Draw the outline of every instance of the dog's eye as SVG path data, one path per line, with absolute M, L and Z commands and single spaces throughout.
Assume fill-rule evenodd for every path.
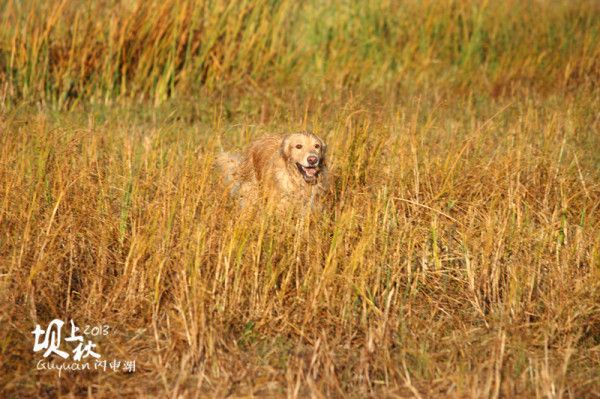
M 314 148 L 315 146 L 315 149 L 319 149 L 320 147 L 320 145 L 319 144 L 315 144 Z
M 301 144 L 297 144 L 296 147 L 297 149 L 301 149 L 303 146 Z

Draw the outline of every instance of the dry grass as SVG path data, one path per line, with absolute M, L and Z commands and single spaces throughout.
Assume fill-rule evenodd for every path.
M 251 87 L 260 92 L 267 88 L 291 87 L 311 92 L 328 92 L 350 87 L 362 89 L 382 88 L 389 92 L 449 89 L 467 94 L 474 90 L 494 96 L 509 95 L 529 90 L 577 90 L 596 86 L 600 76 L 599 7 L 597 1 L 455 1 L 447 0 L 366 2 L 355 0 L 341 1 L 297 1 L 151 0 L 145 1 L 7 0 L 0 8 L 0 84 L 0 98 L 10 103 L 23 99 L 43 101 L 57 107 L 69 107 L 84 102 L 103 102 L 135 98 L 159 103 L 174 96 L 198 96 L 199 92 L 230 91 L 235 87 Z
M 118 396 L 459 397 L 600 397 L 600 98 L 598 90 L 599 11 L 594 2 L 535 2 L 525 6 L 463 2 L 383 3 L 380 7 L 310 3 L 301 7 L 285 1 L 223 5 L 165 1 L 132 8 L 118 1 L 78 8 L 71 2 L 46 10 L 43 2 L 10 2 L 0 9 L 0 21 L 6 22 L 0 54 L 3 97 L 0 138 L 0 390 L 4 396 Z M 227 198 L 211 165 L 221 148 L 241 147 L 259 134 L 311 127 L 329 143 L 334 184 L 322 215 L 305 218 L 242 214 Z M 54 318 L 75 319 L 81 325 L 109 324 L 113 334 L 96 342 L 103 356 L 137 360 L 134 374 L 93 372 L 55 374 L 34 369 L 40 354 L 32 353 L 34 323 L 46 324 Z M 190 27 L 204 14 L 203 31 Z

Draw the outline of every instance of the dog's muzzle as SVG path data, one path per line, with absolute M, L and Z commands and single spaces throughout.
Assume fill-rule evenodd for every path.
M 311 182 L 315 181 L 320 171 L 320 170 L 317 164 L 306 166 L 299 164 L 301 163 L 296 163 L 296 165 L 300 173 L 303 177 L 305 181 L 310 182 Z

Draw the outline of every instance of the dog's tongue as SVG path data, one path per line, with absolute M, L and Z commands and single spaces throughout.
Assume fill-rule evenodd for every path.
M 316 168 L 304 168 L 305 173 L 309 176 L 315 176 L 317 172 Z

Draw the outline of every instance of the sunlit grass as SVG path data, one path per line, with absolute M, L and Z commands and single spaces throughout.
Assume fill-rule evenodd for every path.
M 70 0 L 32 1 L 9 1 L 0 6 L 0 73 L 5 100 L 42 99 L 60 107 L 69 107 L 85 99 L 103 102 L 121 98 L 144 99 L 158 103 L 172 97 L 196 93 L 202 87 L 210 92 L 242 88 L 259 92 L 266 87 L 282 87 L 321 92 L 349 87 L 389 90 L 458 89 L 463 93 L 475 88 L 480 92 L 497 96 L 532 90 L 573 89 L 597 86 L 600 31 L 597 2 L 591 1 L 526 2 L 416 1 L 348 2 L 239 1 L 235 2 L 191 0 L 187 1 L 83 2 Z
M 2 154 L 3 298 L 7 306 L 4 321 L 11 324 L 3 353 L 20 372 L 13 371 L 7 391 L 47 389 L 31 386 L 29 331 L 32 321 L 63 317 L 111 324 L 119 333 L 103 344 L 105 353 L 125 353 L 138 358 L 143 371 L 114 385 L 111 378 L 92 390 L 102 395 L 120 389 L 170 394 L 177 392 L 294 394 L 357 392 L 434 395 L 459 394 L 490 396 L 499 388 L 506 394 L 586 394 L 597 388 L 597 344 L 599 260 L 597 156 L 581 143 L 595 141 L 598 121 L 579 115 L 575 108 L 596 106 L 597 98 L 579 99 L 518 101 L 505 105 L 489 102 L 490 111 L 469 110 L 468 103 L 433 109 L 426 104 L 402 105 L 361 113 L 362 105 L 349 103 L 333 114 L 327 105 L 310 107 L 308 114 L 330 145 L 335 182 L 322 216 L 308 219 L 257 214 L 244 216 L 229 202 L 211 165 L 221 146 L 235 146 L 246 127 L 234 121 L 247 115 L 235 112 L 231 121 L 189 123 L 159 120 L 164 109 L 102 111 L 97 114 L 48 114 L 16 110 L 3 122 Z M 63 376 L 64 393 L 94 381 Z M 306 111 L 291 109 L 290 114 L 269 121 L 269 126 L 282 126 Z M 258 124 L 248 134 L 254 137 L 271 128 Z M 402 115 L 416 115 L 413 123 Z M 210 112 L 203 119 L 216 120 Z M 105 122 L 93 122 L 102 114 Z
M 138 396 L 439 397 L 588 397 L 600 394 L 600 190 L 599 8 L 594 2 L 305 2 L 166 2 L 9 1 L 0 6 L 0 316 L 0 392 L 6 396 Z M 333 179 L 322 213 L 305 218 L 295 214 L 243 213 L 228 197 L 212 163 L 221 150 L 240 149 L 261 134 L 309 128 L 327 140 Z M 83 324 L 109 324 L 115 333 L 97 342 L 102 355 L 138 360 L 137 373 L 64 373 L 59 380 L 52 372 L 36 371 L 30 330 L 57 317 Z

